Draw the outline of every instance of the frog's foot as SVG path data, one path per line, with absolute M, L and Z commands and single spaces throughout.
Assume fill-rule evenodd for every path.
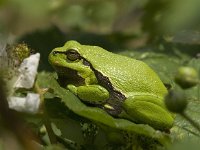
M 103 109 L 109 114 L 115 117 L 116 117 L 122 112 L 122 108 L 121 105 L 112 105 L 107 103 L 103 105 Z

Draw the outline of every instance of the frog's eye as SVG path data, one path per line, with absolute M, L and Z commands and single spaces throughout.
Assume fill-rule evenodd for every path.
M 76 61 L 74 60 L 80 59 L 80 55 L 76 50 L 72 49 L 71 49 L 66 52 L 67 58 L 67 59 L 71 61 Z

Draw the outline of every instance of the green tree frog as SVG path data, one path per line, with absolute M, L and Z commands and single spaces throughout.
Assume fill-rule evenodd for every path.
M 135 123 L 142 124 L 147 124 L 156 129 L 163 130 L 167 130 L 172 127 L 174 119 L 173 115 L 166 108 L 163 101 L 164 97 L 167 93 L 167 90 L 157 75 L 148 65 L 141 61 L 124 56 L 112 53 L 98 46 L 82 45 L 76 41 L 67 41 L 64 46 L 53 49 L 49 56 L 49 61 L 57 73 L 60 84 L 65 87 L 78 96 L 80 100 L 88 106 L 101 108 L 114 117 L 127 119 Z

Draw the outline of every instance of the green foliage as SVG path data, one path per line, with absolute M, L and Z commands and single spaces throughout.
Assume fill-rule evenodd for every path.
M 145 133 L 150 136 L 155 135 L 154 137 L 158 139 L 161 143 L 168 141 L 162 138 L 163 135 L 159 133 L 156 135 L 154 130 L 150 127 L 141 125 L 136 128 L 134 124 L 122 119 L 115 119 L 108 115 L 100 109 L 92 108 L 85 105 L 78 99 L 73 95 L 69 92 L 67 92 L 59 86 L 52 74 L 46 73 L 41 73 L 38 79 L 38 82 L 45 87 L 49 87 L 53 91 L 53 95 L 55 95 L 61 99 L 61 100 L 70 110 L 78 115 L 93 121 L 98 124 L 103 124 L 107 126 L 121 130 L 134 131 L 134 129 L 141 131 L 141 135 Z M 141 59 L 151 65 L 158 73 L 161 77 L 165 83 L 171 84 L 172 87 L 178 87 L 174 81 L 174 76 L 179 66 L 182 66 L 183 62 L 181 60 L 177 61 L 177 56 L 172 57 L 167 60 L 168 55 L 163 53 L 146 52 L 134 51 L 127 51 L 120 54 L 122 54 L 134 57 L 135 58 Z M 190 123 L 183 119 L 181 116 L 177 115 L 174 127 L 172 129 L 171 138 L 174 139 L 174 142 L 178 141 L 182 139 L 186 139 L 188 136 L 196 139 L 198 134 Z M 198 95 L 199 93 L 198 86 L 192 88 L 185 91 L 187 93 L 187 97 L 189 101 L 189 104 L 187 108 L 188 115 L 192 117 L 192 119 L 198 122 L 200 121 L 200 119 L 198 116 L 199 109 Z M 198 69 L 199 67 L 198 59 L 191 59 L 191 57 L 187 57 L 187 65 Z M 185 59 L 185 55 L 181 56 Z M 170 72 L 167 70 L 171 70 Z
M 170 138 L 164 133 L 155 130 L 151 127 L 147 125 L 137 125 L 132 122 L 122 119 L 117 119 L 110 116 L 101 109 L 87 106 L 71 93 L 58 85 L 55 74 L 47 71 L 52 71 L 47 58 L 50 51 L 54 48 L 62 45 L 69 40 L 76 40 L 83 44 L 97 45 L 114 52 L 144 61 L 157 72 L 161 79 L 169 89 L 177 90 L 183 90 L 187 98 L 188 103 L 185 112 L 188 116 L 198 124 L 200 124 L 200 85 L 195 81 L 192 88 L 182 89 L 174 80 L 177 72 L 182 65 L 196 69 L 195 78 L 199 80 L 200 72 L 200 60 L 199 51 L 200 47 L 199 18 L 199 0 L 138 0 L 134 1 L 130 0 L 103 0 L 99 1 L 93 0 L 27 0 L 0 0 L 0 69 L 7 67 L 7 63 L 8 59 L 4 52 L 6 43 L 12 46 L 13 43 L 27 43 L 13 47 L 16 48 L 15 54 L 11 51 L 12 58 L 18 60 L 17 65 L 21 63 L 22 59 L 27 57 L 30 53 L 27 47 L 33 49 L 41 54 L 38 77 L 36 83 L 40 87 L 26 90 L 20 89 L 14 94 L 19 96 L 31 92 L 40 93 L 41 99 L 41 110 L 37 114 L 31 115 L 13 112 L 14 116 L 10 121 L 17 120 L 11 123 L 13 128 L 21 129 L 25 131 L 20 134 L 15 130 L 11 131 L 0 123 L 0 131 L 2 135 L 0 139 L 0 149 L 13 149 L 12 145 L 16 148 L 21 146 L 26 149 L 32 149 L 23 145 L 33 145 L 29 141 L 37 141 L 35 145 L 37 149 L 129 149 L 164 149 L 175 150 L 190 149 L 199 149 L 199 139 L 200 134 L 197 129 L 181 116 L 177 114 L 173 128 L 170 131 Z M 13 76 L 17 76 L 14 68 L 9 68 L 9 73 L 1 69 L 0 72 L 9 81 Z M 33 133 L 30 139 L 23 133 L 27 133 L 23 126 L 27 126 Z M 8 91 L 14 91 L 8 82 Z M 140 135 L 133 134 L 136 130 L 140 132 Z M 24 122 L 18 122 L 19 118 L 23 118 Z M 161 144 L 170 146 L 163 148 Z M 43 92 L 47 87 L 49 92 Z M 2 35 L 6 35 L 4 39 Z
M 172 89 L 177 89 L 181 90 L 179 86 L 175 82 L 175 75 L 177 72 L 178 68 L 184 65 L 185 66 L 191 67 L 195 69 L 198 73 L 198 77 L 199 76 L 200 60 L 196 58 L 190 56 L 190 51 L 192 54 L 192 50 L 187 52 L 186 56 L 183 52 L 188 48 L 186 47 L 177 47 L 176 45 L 172 45 L 173 47 L 164 44 L 164 47 L 158 48 L 150 51 L 146 50 L 137 51 L 131 52 L 133 51 L 126 51 L 120 52 L 121 54 L 129 56 L 136 58 L 141 59 L 149 64 L 159 75 L 165 84 L 170 84 Z M 177 143 L 182 140 L 185 139 L 185 141 L 180 143 L 181 144 L 175 144 L 174 149 L 177 148 L 177 150 L 181 149 L 181 145 L 187 143 L 188 143 L 188 138 L 195 143 L 194 145 L 190 144 L 190 146 L 195 148 L 196 147 L 200 145 L 194 141 L 196 141 L 200 140 L 199 139 L 200 134 L 198 130 L 194 128 L 191 124 L 180 115 L 177 114 L 176 117 L 175 121 L 174 126 L 171 130 L 171 136 L 173 140 L 174 138 L 174 143 Z M 199 88 L 199 84 L 196 86 L 183 91 L 186 96 L 188 103 L 188 105 L 186 109 L 186 112 L 190 118 L 196 122 L 198 124 L 200 124 L 199 111 L 200 105 L 199 98 L 200 92 Z M 172 48 L 177 50 L 175 51 L 171 51 L 176 53 L 176 55 L 171 55 L 170 51 L 168 50 L 172 49 Z M 153 52 L 151 51 L 156 51 L 157 53 Z M 192 44 L 190 49 L 193 47 Z
M 141 124 L 142 125 L 134 124 L 134 123 L 127 120 L 121 119 L 116 119 L 107 114 L 106 112 L 99 108 L 91 107 L 87 106 L 84 104 L 76 97 L 71 93 L 65 89 L 61 88 L 57 82 L 53 77 L 52 74 L 42 73 L 38 76 L 38 83 L 39 83 L 47 88 L 49 88 L 53 90 L 53 94 L 60 98 L 63 103 L 72 111 L 78 115 L 93 121 L 98 124 L 101 124 L 108 127 L 116 129 L 120 131 L 125 131 L 134 133 L 136 132 L 148 137 L 153 137 L 163 144 L 166 144 L 169 140 L 166 134 L 159 132 L 155 130 L 151 127 L 150 126 Z

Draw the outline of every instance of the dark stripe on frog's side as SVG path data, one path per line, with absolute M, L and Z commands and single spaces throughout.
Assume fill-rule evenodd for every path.
M 104 109 L 110 114 L 114 116 L 116 116 L 120 114 L 122 110 L 122 105 L 126 98 L 125 95 L 124 95 L 120 92 L 115 89 L 110 81 L 108 77 L 104 76 L 101 72 L 95 69 L 90 62 L 85 59 L 86 58 L 81 57 L 83 60 L 83 64 L 90 67 L 91 69 L 94 73 L 97 79 L 99 85 L 100 85 L 107 89 L 110 95 L 109 99 L 106 102 L 106 104 L 108 104 L 114 108 L 114 111 L 113 109 L 109 109 L 104 107 L 102 108 Z
M 119 115 L 122 111 L 122 105 L 126 98 L 121 92 L 116 90 L 112 85 L 108 77 L 104 76 L 101 72 L 95 69 L 92 64 L 83 57 L 79 55 L 78 58 L 83 60 L 83 64 L 90 67 L 91 69 L 94 73 L 97 79 L 98 83 L 98 84 L 107 89 L 110 95 L 108 101 L 107 99 L 106 103 L 101 105 L 97 104 L 96 106 L 103 108 L 106 111 L 110 114 L 114 116 L 115 116 Z M 59 53 L 67 55 L 69 50 L 68 51 L 62 52 L 58 51 L 54 51 L 54 55 L 55 54 Z M 110 109 L 103 106 L 106 104 L 107 104 L 113 107 L 115 109 Z M 61 76 L 58 78 L 62 79 L 64 76 L 65 80 L 67 77 L 65 72 L 63 77 L 61 73 Z M 77 76 L 79 77 L 76 71 L 74 71 L 73 73 L 77 78 Z M 80 81 L 82 84 L 82 79 L 84 79 L 80 77 Z M 65 68 L 66 69 L 62 69 L 62 71 L 67 69 Z M 72 71 L 71 68 L 70 70 Z M 59 73 L 59 70 L 58 71 Z

